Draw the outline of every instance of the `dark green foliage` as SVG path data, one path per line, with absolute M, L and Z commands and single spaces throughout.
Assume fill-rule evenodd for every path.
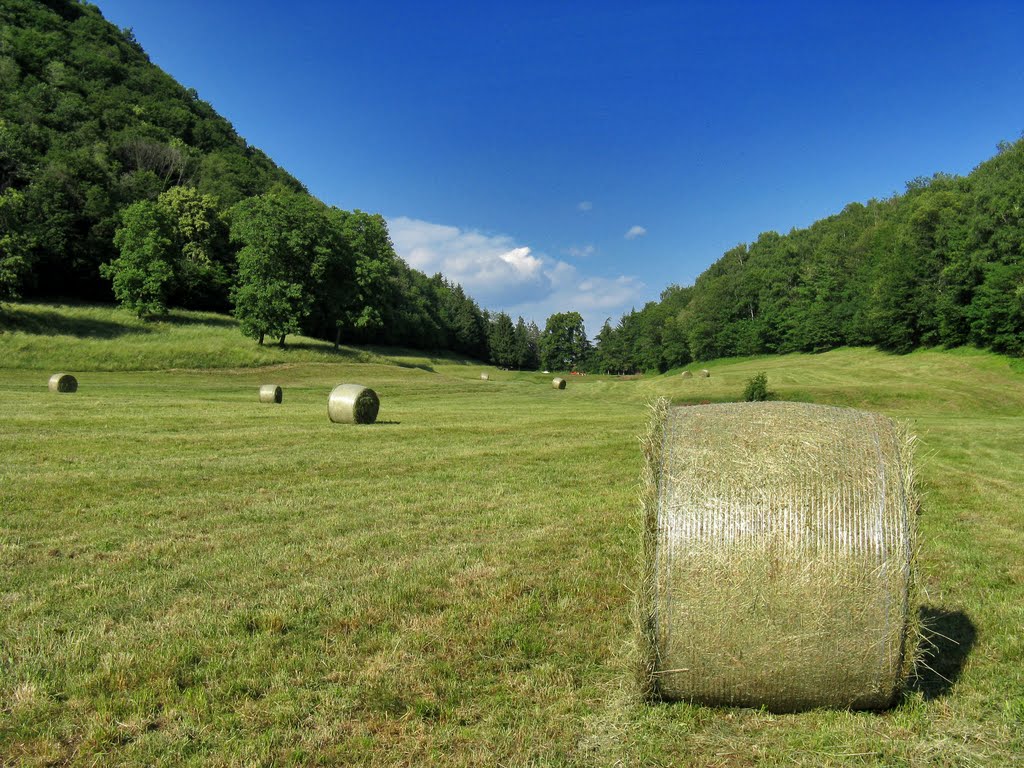
M 582 316 L 577 312 L 555 313 L 548 318 L 544 331 L 540 339 L 540 360 L 545 369 L 554 370 L 574 370 L 585 360 L 590 349 L 590 345 L 585 332 Z
M 131 35 L 106 22 L 95 5 L 66 1 L 5 0 L 0 5 L 0 193 L 18 192 L 17 212 L 0 211 L 7 237 L 0 247 L 0 290 L 5 295 L 43 296 L 54 295 L 92 299 L 109 299 L 110 285 L 101 279 L 100 266 L 117 257 L 113 240 L 122 209 L 137 201 L 152 200 L 174 186 L 189 185 L 216 196 L 224 206 L 266 191 L 276 183 L 298 191 L 302 185 L 245 142 L 208 104 L 153 65 Z M 221 284 L 205 294 L 187 293 L 189 304 L 224 309 L 228 286 Z M 229 264 L 232 258 L 225 241 L 209 243 L 212 263 Z M 177 289 L 188 286 L 176 285 L 173 300 L 183 300 Z
M 748 402 L 773 400 L 775 393 L 768 389 L 767 375 L 763 372 L 759 372 L 747 381 L 745 387 L 743 394 L 743 400 Z
M 166 313 L 174 275 L 174 255 L 172 237 L 173 223 L 168 212 L 156 203 L 148 201 L 139 201 L 126 208 L 123 214 L 123 224 L 116 232 L 114 242 L 120 252 L 120 256 L 108 264 L 101 265 L 101 274 L 111 280 L 115 297 L 123 307 L 141 317 L 158 316 Z
M 540 366 L 539 347 L 540 332 L 534 323 L 527 324 L 520 316 L 514 325 L 510 317 L 505 312 L 501 312 L 487 318 L 488 324 L 487 344 L 490 361 L 495 365 L 502 368 L 523 370 L 524 369 L 535 370 Z
M 940 175 L 910 182 L 903 196 L 848 205 L 841 213 L 785 235 L 765 232 L 756 242 L 731 249 L 697 278 L 692 289 L 669 288 L 659 301 L 624 316 L 616 327 L 606 323 L 590 361 L 591 369 L 609 372 L 662 370 L 694 360 L 754 354 L 822 351 L 845 345 L 874 345 L 900 354 L 923 346 L 972 344 L 1015 355 L 1024 355 L 1024 142 L 1000 145 L 998 154 L 963 178 Z
M 23 281 L 31 266 L 33 257 L 32 240 L 22 226 L 25 207 L 25 199 L 23 194 L 17 190 L 9 188 L 0 193 L 0 300 L 18 298 Z
M 121 213 L 121 223 L 114 235 L 114 244 L 121 254 L 118 258 L 100 267 L 100 274 L 111 280 L 115 297 L 123 307 L 141 316 L 163 315 L 171 302 L 185 307 L 216 305 L 218 298 L 226 292 L 228 283 L 227 266 L 219 260 L 225 249 L 226 229 L 220 219 L 216 200 L 188 187 L 175 187 L 158 196 L 155 201 L 142 200 L 128 206 Z
M 680 315 L 690 302 L 693 293 L 692 289 L 671 286 L 662 292 L 660 302 L 648 302 L 641 311 L 634 310 L 622 317 L 614 329 L 608 319 L 597 336 L 597 344 L 587 357 L 586 369 L 596 373 L 629 374 L 646 371 L 657 373 L 691 361 L 686 331 L 680 320 Z
M 516 344 L 516 328 L 509 315 L 500 311 L 491 321 L 488 340 L 490 351 L 490 359 L 493 364 L 503 368 L 513 368 L 518 367 Z
M 525 323 L 521 315 L 517 320 L 514 339 L 514 362 L 517 369 L 537 370 L 540 366 L 540 331 L 535 322 Z
M 283 347 L 286 335 L 300 333 L 303 321 L 312 313 L 315 287 L 313 283 L 314 265 L 328 259 L 334 259 L 341 250 L 341 233 L 326 207 L 310 196 L 278 189 L 268 194 L 244 200 L 231 209 L 230 239 L 241 246 L 238 256 L 238 272 L 232 295 L 236 315 L 243 333 L 263 343 L 265 335 L 277 338 Z

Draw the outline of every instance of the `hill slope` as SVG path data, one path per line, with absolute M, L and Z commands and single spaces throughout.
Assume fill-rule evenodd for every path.
M 109 24 L 94 5 L 66 0 L 5 0 L 0 6 L 3 41 L 0 56 L 0 192 L 21 192 L 21 201 L 9 198 L 0 212 L 27 239 L 33 264 L 24 289 L 28 295 L 57 295 L 107 298 L 110 289 L 99 277 L 98 266 L 114 256 L 113 236 L 119 210 L 135 200 L 150 198 L 174 185 L 189 184 L 229 205 L 278 184 L 297 191 L 303 186 L 256 148 L 250 147 L 212 107 L 153 64 L 129 33 Z

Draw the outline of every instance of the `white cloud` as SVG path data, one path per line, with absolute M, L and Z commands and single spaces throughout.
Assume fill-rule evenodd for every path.
M 570 256 L 577 258 L 585 258 L 593 255 L 596 251 L 595 247 L 591 244 L 587 244 L 582 246 L 570 246 L 565 252 Z
M 500 310 L 532 320 L 542 327 L 548 316 L 556 312 L 577 311 L 583 316 L 589 335 L 595 335 L 606 317 L 611 316 L 614 321 L 638 302 L 645 288 L 642 282 L 631 276 L 604 277 L 582 274 L 573 264 L 545 256 L 505 235 L 488 235 L 475 231 L 403 217 L 388 220 L 389 230 L 397 253 L 411 265 L 429 275 L 440 271 L 448 279 L 458 283 L 484 308 Z M 579 250 L 588 255 L 594 252 L 593 246 L 588 245 Z
M 645 236 L 648 233 L 645 227 L 638 225 L 633 225 L 624 235 L 625 239 L 630 240 Z
M 582 212 L 586 212 L 592 210 L 594 204 L 590 201 L 582 201 L 577 204 L 577 209 Z
M 531 247 L 518 245 L 508 236 L 486 234 L 404 217 L 388 220 L 389 231 L 398 254 L 412 266 L 428 274 L 439 272 L 461 285 L 484 306 L 490 306 L 494 301 L 511 296 L 517 300 L 548 289 L 543 260 L 533 254 Z

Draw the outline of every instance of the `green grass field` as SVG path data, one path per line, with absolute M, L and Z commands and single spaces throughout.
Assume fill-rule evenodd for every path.
M 303 338 L 287 349 L 256 347 L 221 316 L 181 313 L 153 326 L 101 308 L 15 305 L 0 315 L 0 573 L 0 765 L 731 765 L 1018 765 L 1024 757 L 1024 372 L 1018 362 L 976 350 L 927 351 L 899 357 L 862 349 L 708 363 L 711 379 L 571 377 L 566 391 L 551 390 L 548 375 L 498 371 L 461 360 L 390 350 L 341 349 Z M 639 444 L 649 400 L 662 394 L 682 403 L 738 399 L 747 378 L 763 369 L 780 397 L 873 409 L 907 421 L 920 436 L 919 468 L 924 498 L 920 563 L 930 641 L 925 669 L 899 705 L 887 713 L 814 711 L 795 715 L 640 702 L 631 679 L 629 603 L 637 577 Z M 380 422 L 371 426 L 334 426 L 326 417 L 327 394 L 340 382 L 365 383 L 381 395 Z M 49 394 L 46 379 L 58 370 L 78 376 L 77 394 Z M 258 404 L 260 383 L 281 384 L 283 405 Z

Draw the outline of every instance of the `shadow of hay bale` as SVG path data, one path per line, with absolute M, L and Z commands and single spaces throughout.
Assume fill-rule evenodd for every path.
M 977 629 L 968 615 L 960 610 L 947 610 L 932 606 L 922 606 L 919 612 L 921 628 L 921 638 L 916 670 L 908 685 L 908 691 L 921 693 L 925 700 L 932 700 L 949 694 L 960 676 L 967 659 L 977 640 Z

